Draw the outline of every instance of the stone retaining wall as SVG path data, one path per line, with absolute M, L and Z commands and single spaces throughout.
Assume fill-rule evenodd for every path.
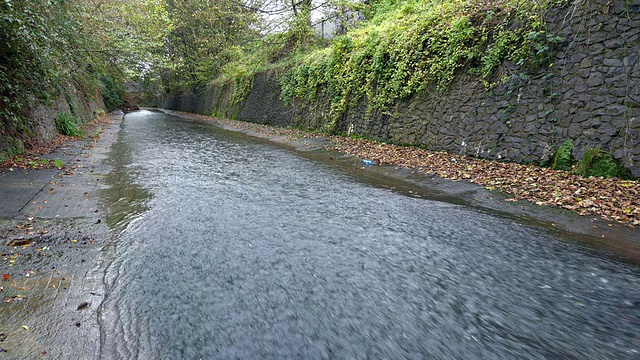
M 0 126 L 0 160 L 22 153 L 30 145 L 40 144 L 52 140 L 57 134 L 57 121 L 59 114 L 64 113 L 74 115 L 81 124 L 94 118 L 96 110 L 105 108 L 100 92 L 92 92 L 85 88 L 72 84 L 67 84 L 65 91 L 47 105 L 40 99 L 30 96 L 23 110 L 24 116 L 21 123 L 6 121 Z
M 477 157 L 539 164 L 545 162 L 564 141 L 571 139 L 575 145 L 573 156 L 579 160 L 588 149 L 595 147 L 605 150 L 624 163 L 636 177 L 640 176 L 640 0 L 581 0 L 563 9 L 554 9 L 548 18 L 548 33 L 565 38 L 554 53 L 553 65 L 526 79 L 520 76 L 515 66 L 504 64 L 495 78 L 506 76 L 509 80 L 488 92 L 477 78 L 460 75 L 449 91 L 444 94 L 433 92 L 400 101 L 388 112 L 368 114 L 366 101 L 352 106 L 336 122 L 332 122 L 328 97 L 322 90 L 314 104 L 295 99 L 288 109 L 279 98 L 280 88 L 274 73 L 259 74 L 254 79 L 254 86 L 244 103 L 229 106 L 229 86 L 215 86 L 198 92 L 165 99 L 164 106 L 172 109 L 239 118 L 248 121 L 278 125 L 289 125 L 315 129 L 330 127 L 339 132 L 360 135 L 387 142 L 415 145 Z

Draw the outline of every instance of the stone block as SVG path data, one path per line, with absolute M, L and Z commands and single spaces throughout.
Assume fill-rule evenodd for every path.
M 606 46 L 600 43 L 594 43 L 596 44 L 592 44 L 588 49 L 589 49 L 589 54 L 592 55 L 597 55 L 603 52 Z
M 627 80 L 627 76 L 624 74 L 620 75 L 617 75 L 607 76 L 604 80 L 605 85 L 617 85 L 624 86 Z
M 577 93 L 582 93 L 588 90 L 589 86 L 585 83 L 583 83 L 575 86 L 574 91 Z
M 585 57 L 580 63 L 580 68 L 583 69 L 587 68 L 591 68 L 593 65 L 592 61 L 590 57 Z
M 617 116 L 621 115 L 628 109 L 627 106 L 623 105 L 610 105 L 605 107 L 607 114 L 613 116 Z
M 605 141 L 604 137 L 606 137 L 610 138 L 617 134 L 617 130 L 612 124 L 608 123 L 604 123 L 598 127 L 598 131 L 602 134 L 604 143 L 606 143 L 609 141 Z
M 610 117 L 610 118 L 607 122 L 611 123 L 612 126 L 618 129 L 626 127 L 627 123 L 627 119 L 626 119 L 623 117 Z
M 581 124 L 579 123 L 573 123 L 569 126 L 568 131 L 568 137 L 573 139 L 578 137 L 582 132 L 583 128 Z
M 616 98 L 623 98 L 626 96 L 627 92 L 626 88 L 619 86 L 620 87 L 616 87 L 608 89 L 608 95 L 609 95 Z
M 575 72 L 575 75 L 585 79 L 588 78 L 591 72 L 591 67 L 587 68 L 584 68 L 579 70 Z
M 572 63 L 580 63 L 584 58 L 585 60 L 586 55 L 584 54 L 577 53 L 572 55 L 570 59 Z
M 602 85 L 604 81 L 604 76 L 602 73 L 598 72 L 592 72 L 586 82 L 587 87 L 596 87 Z
M 612 49 L 616 49 L 624 45 L 625 40 L 618 36 L 604 41 L 604 46 L 607 48 Z
M 636 54 L 629 54 L 629 55 L 624 57 L 623 60 L 623 64 L 625 67 L 629 67 L 634 65 L 637 63 L 638 59 L 638 55 Z

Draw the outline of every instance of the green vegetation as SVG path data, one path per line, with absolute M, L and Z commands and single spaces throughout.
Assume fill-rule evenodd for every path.
M 70 136 L 79 137 L 85 137 L 82 131 L 77 123 L 77 121 L 74 116 L 67 113 L 59 113 L 57 121 L 57 126 L 58 130 L 61 134 Z
M 458 0 L 448 1 L 384 1 L 372 2 L 372 18 L 357 29 L 335 39 L 330 47 L 299 55 L 282 79 L 283 99 L 288 103 L 293 97 L 313 101 L 320 85 L 328 90 L 331 98 L 333 115 L 337 117 L 342 114 L 350 104 L 365 98 L 371 110 L 383 111 L 396 101 L 418 93 L 447 90 L 458 72 L 465 70 L 480 77 L 490 87 L 493 81 L 502 81 L 511 76 L 521 76 L 536 69 L 550 66 L 551 47 L 563 39 L 547 35 L 544 14 L 548 7 L 564 3 L 550 1 L 534 2 L 515 0 L 489 1 Z M 500 79 L 492 79 L 494 73 L 505 60 L 513 63 L 519 70 Z
M 237 103 L 246 97 L 256 73 L 273 68 L 281 78 L 283 99 L 289 103 L 293 97 L 313 101 L 319 88 L 327 89 L 332 103 L 334 118 L 343 113 L 349 104 L 365 99 L 371 110 L 383 111 L 399 99 L 427 91 L 445 91 L 459 72 L 470 72 L 490 86 L 509 77 L 525 76 L 528 71 L 550 65 L 551 49 L 563 39 L 547 35 L 544 15 L 548 8 L 565 4 L 569 0 L 545 0 L 534 2 L 522 0 L 374 0 L 367 2 L 329 1 L 324 6 L 342 16 L 359 10 L 367 19 L 355 24 L 342 23 L 350 29 L 331 41 L 318 38 L 311 26 L 312 1 L 291 2 L 277 1 L 191 0 L 187 1 L 155 0 L 100 2 L 81 0 L 72 2 L 24 0 L 19 2 L 7 1 L 0 3 L 3 13 L 0 37 L 7 46 L 0 50 L 1 110 L 18 122 L 26 98 L 24 94 L 33 94 L 44 101 L 54 99 L 69 82 L 100 89 L 107 111 L 116 108 L 123 102 L 122 82 L 127 79 L 141 81 L 144 90 L 157 96 L 201 87 L 213 81 L 234 84 L 233 102 Z M 271 20 L 261 15 L 273 11 L 284 19 L 278 31 L 270 31 L 268 24 Z M 514 71 L 496 79 L 494 75 L 504 61 L 512 62 Z
M 124 101 L 124 91 L 120 85 L 116 83 L 112 76 L 103 74 L 100 78 L 103 101 L 107 111 L 112 111 L 123 105 Z
M 593 148 L 586 151 L 583 158 L 577 163 L 572 173 L 586 177 L 596 176 L 597 177 L 616 177 L 622 179 L 632 179 L 632 176 L 629 170 L 612 157 L 612 155 L 597 148 Z
M 90 0 L 67 1 L 15 0 L 0 1 L 0 87 L 0 140 L 0 157 L 10 156 L 23 148 L 12 145 L 12 139 L 20 139 L 20 144 L 31 144 L 38 119 L 31 118 L 30 109 L 37 103 L 50 106 L 57 101 L 67 101 L 73 114 L 77 116 L 81 113 L 80 97 L 97 95 L 101 87 L 99 77 L 108 74 L 118 74 L 116 60 L 110 50 L 114 42 L 109 29 L 111 22 L 106 20 L 104 10 Z
M 570 139 L 565 141 L 555 153 L 551 160 L 550 167 L 555 170 L 559 170 L 568 171 L 572 168 L 575 163 L 572 153 L 574 148 L 574 142 Z
M 53 160 L 53 163 L 54 167 L 59 168 L 63 167 L 64 164 L 63 163 L 59 158 L 57 158 Z

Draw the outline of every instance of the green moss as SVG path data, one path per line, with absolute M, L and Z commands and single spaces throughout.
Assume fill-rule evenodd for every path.
M 584 177 L 589 177 L 593 176 L 602 177 L 616 177 L 622 179 L 631 179 L 632 177 L 631 172 L 618 161 L 612 157 L 612 155 L 597 148 L 592 148 L 587 151 L 584 156 L 576 165 L 573 172 Z
M 572 153 L 574 148 L 574 142 L 570 139 L 565 141 L 555 153 L 553 157 L 551 162 L 550 167 L 555 170 L 562 170 L 566 171 L 570 170 L 575 163 Z
M 21 155 L 24 153 L 25 147 L 23 141 L 16 137 L 8 136 L 0 139 L 4 143 L 0 149 L 0 162 L 11 158 L 15 156 Z

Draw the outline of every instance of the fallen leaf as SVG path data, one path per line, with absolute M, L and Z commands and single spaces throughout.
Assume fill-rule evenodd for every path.
M 89 303 L 87 302 L 82 302 L 78 305 L 77 310 L 80 310 L 84 308 L 88 307 Z
M 2 278 L 5 282 L 6 281 L 10 280 L 10 275 L 8 274 L 3 274 Z
M 30 328 L 28 326 L 24 325 L 21 327 L 25 330 L 29 330 Z

